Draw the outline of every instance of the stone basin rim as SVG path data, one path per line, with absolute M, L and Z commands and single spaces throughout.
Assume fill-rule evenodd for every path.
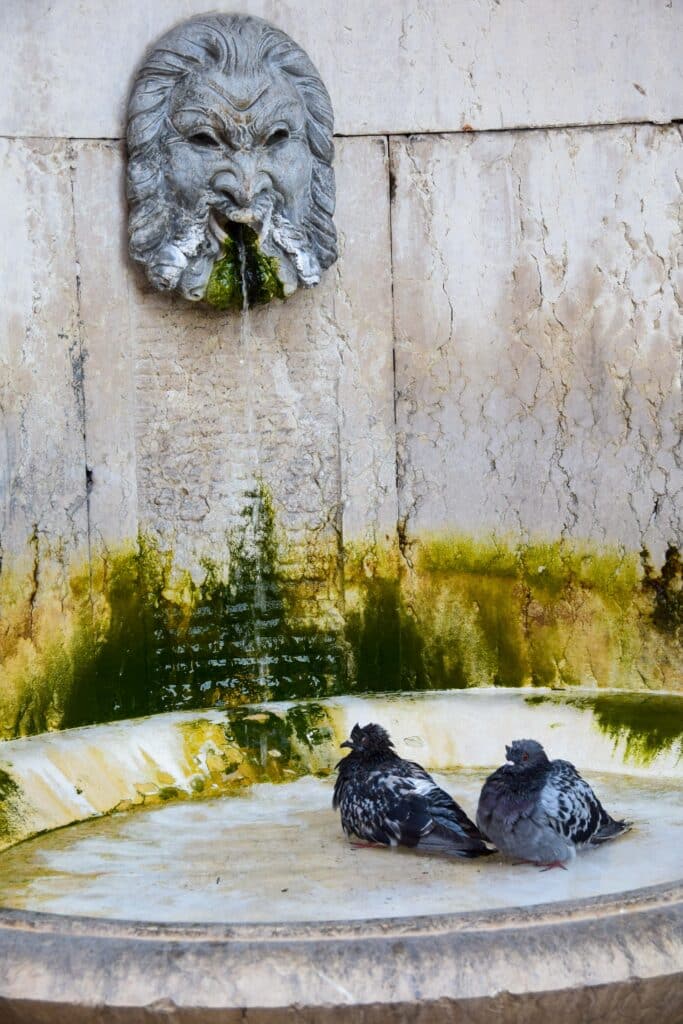
M 206 923 L 184 922 L 172 923 L 100 918 L 0 908 L 0 937 L 16 932 L 82 937 L 107 940 L 123 939 L 205 943 L 227 942 L 271 943 L 281 941 L 350 940 L 433 935 L 438 934 L 505 931 L 512 927 L 534 928 L 597 920 L 668 909 L 683 909 L 683 878 L 677 881 L 581 899 L 543 903 L 519 907 L 457 913 L 327 921 Z
M 278 713 L 299 706 L 329 705 L 336 706 L 346 698 L 360 700 L 397 702 L 406 700 L 418 703 L 434 698 L 469 699 L 497 699 L 524 700 L 535 697 L 557 697 L 560 702 L 565 700 L 613 697 L 636 701 L 657 698 L 675 699 L 683 704 L 683 691 L 667 689 L 626 689 L 615 687 L 568 686 L 558 687 L 532 685 L 515 687 L 510 686 L 484 685 L 453 688 L 440 688 L 420 690 L 359 690 L 351 693 L 301 697 L 276 700 L 257 700 L 235 705 L 220 700 L 209 706 L 188 707 L 83 724 L 0 740 L 0 754 L 8 745 L 17 748 L 27 744 L 35 744 L 39 739 L 87 733 L 105 728 L 118 727 L 176 715 L 188 719 L 228 715 L 234 712 L 257 711 Z

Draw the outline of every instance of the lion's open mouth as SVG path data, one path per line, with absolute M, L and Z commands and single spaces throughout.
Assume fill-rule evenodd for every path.
M 270 208 L 262 210 L 257 208 L 234 208 L 224 209 L 216 207 L 211 207 L 209 215 L 209 228 L 214 235 L 222 244 L 227 236 L 233 234 L 235 229 L 239 227 L 245 227 L 251 230 L 257 236 L 261 237 L 268 231 L 270 219 Z
M 229 221 L 226 215 L 220 211 L 213 208 L 209 212 L 208 225 L 211 232 L 222 245 L 228 235 L 228 229 Z
M 283 285 L 280 279 L 278 260 L 262 251 L 258 235 L 254 229 L 246 223 L 234 220 L 224 212 L 213 208 L 209 217 L 209 228 L 221 245 L 224 255 L 214 263 L 204 297 L 206 301 L 220 309 L 238 309 L 268 302 L 274 297 L 285 298 Z M 256 218 L 250 214 L 249 220 L 256 224 Z

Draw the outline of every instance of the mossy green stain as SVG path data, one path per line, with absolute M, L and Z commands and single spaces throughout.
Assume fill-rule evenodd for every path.
M 0 838 L 5 839 L 11 838 L 15 831 L 15 823 L 19 810 L 20 789 L 12 777 L 0 768 Z
M 422 640 L 403 597 L 399 580 L 371 577 L 362 582 L 363 601 L 360 607 L 348 613 L 345 633 L 352 657 L 352 668 L 349 689 L 364 692 L 393 691 L 409 689 L 425 689 L 427 681 Z
M 206 577 L 197 596 L 188 632 L 201 641 L 188 666 L 205 691 L 214 690 L 207 703 L 223 696 L 230 702 L 238 695 L 244 701 L 322 696 L 337 691 L 338 680 L 345 675 L 337 633 L 301 620 L 296 613 L 296 595 L 283 578 L 273 503 L 267 488 L 261 483 L 248 497 L 241 524 L 229 537 L 230 571 L 226 581 L 219 565 L 208 560 L 204 562 Z
M 256 234 L 245 226 L 233 225 L 235 236 L 228 235 L 223 242 L 224 256 L 214 264 L 204 297 L 208 303 L 219 309 L 241 310 L 244 306 L 243 279 L 246 286 L 248 305 L 265 304 L 275 297 L 284 299 L 284 288 L 279 276 L 279 265 L 277 259 L 262 252 Z M 244 251 L 244 269 L 242 265 L 238 235 L 243 239 Z
M 451 661 L 459 662 L 467 685 L 576 685 L 591 679 L 602 685 L 613 685 L 640 645 L 639 623 L 643 615 L 638 557 L 615 550 L 597 551 L 584 545 L 559 542 L 512 544 L 499 540 L 481 541 L 456 535 L 422 538 L 412 555 L 417 594 L 411 597 L 427 652 L 442 650 Z M 436 685 L 430 670 L 431 685 Z
M 569 694 L 547 695 L 534 694 L 525 698 L 525 702 L 531 705 L 538 705 L 546 703 L 569 705 L 578 709 L 591 712 L 598 727 L 616 742 L 624 740 L 626 758 L 636 763 L 649 764 L 658 754 L 667 752 L 677 743 L 683 743 L 683 696 L 635 693 L 598 693 L 594 695 L 573 696 Z
M 75 660 L 73 681 L 64 706 L 64 725 L 75 726 L 127 717 L 143 716 L 158 710 L 156 693 L 152 681 L 154 667 L 152 651 L 147 639 L 161 629 L 174 628 L 179 616 L 177 606 L 163 600 L 163 592 L 171 571 L 170 555 L 161 551 L 147 539 L 141 536 L 136 551 L 128 556 L 114 559 L 105 569 L 104 585 L 110 610 L 108 626 L 103 633 L 83 622 L 82 645 L 90 654 Z
M 225 255 L 214 263 L 204 297 L 206 302 L 218 309 L 225 310 L 229 309 L 240 311 L 243 307 L 241 275 L 241 269 L 236 244 L 233 239 L 227 237 L 223 244 Z
M 426 537 L 418 546 L 417 571 L 435 575 L 454 573 L 479 577 L 483 579 L 505 579 L 519 583 L 536 595 L 551 599 L 565 595 L 568 589 L 581 587 L 619 603 L 631 601 L 638 588 L 640 573 L 637 556 L 616 550 L 598 551 L 591 547 L 563 542 L 542 542 L 520 543 L 490 540 L 478 541 L 468 537 L 446 536 Z
M 683 562 L 678 547 L 671 545 L 666 550 L 664 563 L 660 573 L 656 572 L 651 562 L 649 552 L 645 549 L 641 552 L 644 574 L 643 587 L 652 597 L 653 602 L 652 617 L 653 624 L 664 633 L 672 635 L 678 643 L 683 643 Z
M 204 562 L 204 578 L 199 584 L 173 568 L 173 554 L 141 535 L 134 551 L 114 553 L 71 583 L 80 610 L 77 625 L 68 637 L 57 637 L 31 661 L 17 707 L 0 724 L 4 737 L 181 709 L 330 696 L 341 693 L 447 689 L 486 685 L 558 687 L 590 682 L 613 687 L 628 673 L 636 680 L 635 657 L 651 633 L 676 667 L 675 634 L 668 626 L 677 597 L 675 559 L 661 573 L 669 618 L 654 630 L 647 622 L 657 609 L 651 586 L 638 575 L 637 560 L 614 552 L 591 552 L 564 544 L 505 545 L 451 537 L 429 538 L 415 545 L 410 570 L 387 548 L 343 552 L 346 599 L 345 618 L 333 627 L 300 612 L 300 583 L 283 574 L 283 537 L 278 533 L 274 505 L 262 482 L 246 498 L 241 524 L 227 534 L 222 559 Z M 323 561 L 314 571 L 324 576 Z
M 241 749 L 251 770 L 252 777 L 260 781 L 281 782 L 286 776 L 290 778 L 307 774 L 310 769 L 308 754 L 317 748 L 329 746 L 333 733 L 326 708 L 314 702 L 296 705 L 283 713 L 271 712 L 266 705 L 259 708 L 230 709 L 226 726 L 226 739 Z
M 166 786 L 159 789 L 158 798 L 163 802 L 183 798 L 187 795 L 175 786 Z
M 188 575 L 174 576 L 171 554 L 142 536 L 134 553 L 110 560 L 103 583 L 110 612 L 106 628 L 100 631 L 91 624 L 85 601 L 70 685 L 66 685 L 61 725 L 69 727 L 178 709 L 322 695 L 336 692 L 346 672 L 337 634 L 300 620 L 281 574 L 274 508 L 268 490 L 261 484 L 247 498 L 241 524 L 225 538 L 229 576 L 224 578 L 224 564 L 205 560 L 203 581 L 196 585 Z M 70 666 L 63 664 L 59 677 L 66 677 Z

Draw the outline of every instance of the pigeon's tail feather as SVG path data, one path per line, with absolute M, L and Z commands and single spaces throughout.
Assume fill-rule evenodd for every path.
M 455 834 L 453 831 L 437 827 L 429 833 L 421 837 L 418 844 L 418 849 L 431 851 L 464 858 L 473 858 L 492 854 L 496 851 L 491 849 L 480 839 L 469 836 Z
M 603 823 L 597 832 L 591 837 L 590 841 L 591 845 L 597 845 L 614 838 L 630 830 L 632 826 L 632 822 L 625 820 L 618 821 L 610 818 L 607 822 Z

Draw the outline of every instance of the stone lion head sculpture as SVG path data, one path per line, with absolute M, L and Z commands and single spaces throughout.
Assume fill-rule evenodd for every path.
M 193 18 L 170 31 L 154 45 L 136 75 L 128 110 L 128 155 L 129 245 L 131 257 L 145 267 L 148 278 L 157 289 L 178 291 L 192 302 L 204 299 L 223 309 L 290 295 L 300 284 L 312 286 L 338 257 L 334 224 L 333 113 L 328 93 L 308 55 L 283 32 L 252 16 L 215 14 Z

